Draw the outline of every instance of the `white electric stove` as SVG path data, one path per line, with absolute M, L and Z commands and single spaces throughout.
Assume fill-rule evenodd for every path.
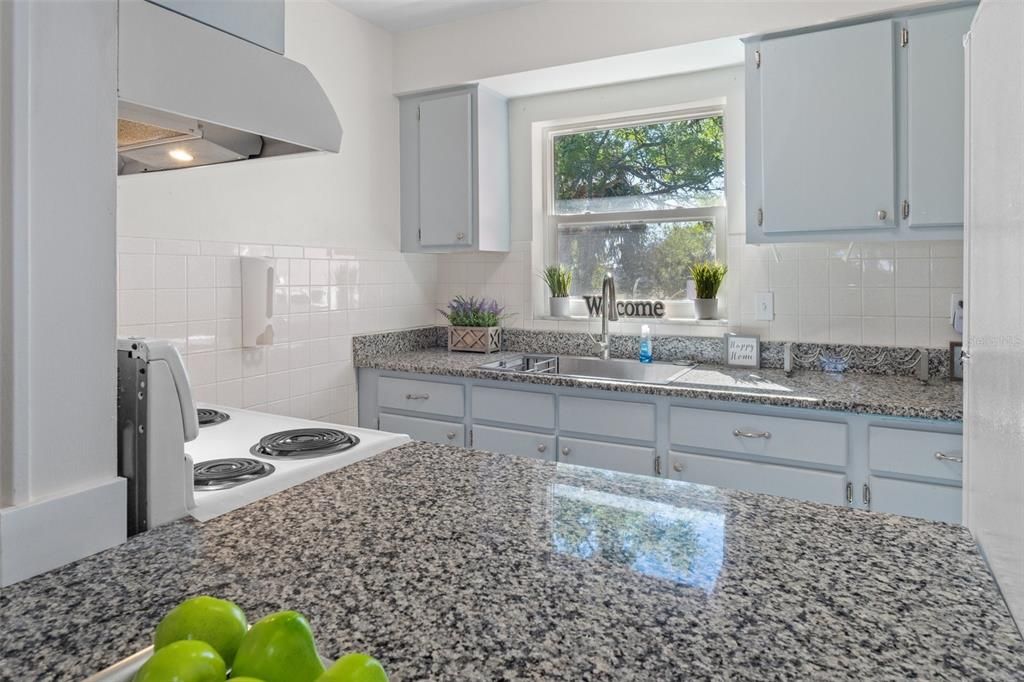
M 185 449 L 195 466 L 193 518 L 205 521 L 324 474 L 344 467 L 410 441 L 409 436 L 212 405 L 199 405 L 199 433 L 196 439 L 186 444 Z

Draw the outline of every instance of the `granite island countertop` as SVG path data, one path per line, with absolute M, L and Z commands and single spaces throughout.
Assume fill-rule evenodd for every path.
M 632 393 L 838 411 L 843 412 L 954 421 L 962 420 L 962 383 L 933 378 L 926 385 L 912 377 L 852 373 L 834 374 L 809 370 L 799 370 L 787 377 L 782 370 L 766 369 L 752 370 L 702 363 L 671 384 L 663 385 L 549 374 L 528 374 L 479 368 L 482 364 L 522 354 L 509 352 L 489 354 L 451 353 L 439 347 L 378 356 L 356 356 L 356 366 L 380 370 L 580 388 L 591 388 Z
M 0 598 L 0 680 L 75 680 L 145 647 L 160 616 L 187 596 L 206 593 L 235 600 L 254 618 L 289 607 L 307 614 L 325 656 L 361 649 L 379 656 L 394 680 L 553 680 L 784 679 L 1021 679 L 1024 675 L 1024 644 L 968 532 L 962 527 L 689 484 L 413 442 L 201 524 L 187 520 L 146 532 L 124 545 L 4 589 Z

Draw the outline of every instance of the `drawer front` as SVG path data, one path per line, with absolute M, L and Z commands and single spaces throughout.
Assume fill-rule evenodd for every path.
M 381 377 L 378 386 L 378 404 L 382 407 L 415 411 L 457 417 L 464 416 L 464 390 L 463 385 L 385 377 Z
M 837 473 L 808 470 L 785 466 L 702 455 L 672 452 L 669 457 L 669 476 L 674 479 L 715 486 L 768 494 L 815 502 L 846 506 L 847 482 L 845 475 Z
M 514 455 L 550 461 L 554 461 L 556 452 L 555 437 L 551 435 L 545 435 L 478 425 L 473 425 L 472 448 L 498 453 Z
M 957 434 L 939 433 L 886 427 L 870 426 L 869 431 L 869 456 L 870 466 L 873 471 L 886 472 L 948 480 L 959 483 L 962 479 L 962 461 L 963 453 L 962 435 Z
M 655 449 L 651 448 L 612 444 L 579 439 L 560 437 L 558 441 L 557 461 L 596 468 L 637 474 L 654 475 Z
M 636 440 L 655 441 L 655 407 L 651 404 L 569 397 L 562 397 L 559 401 L 559 431 L 569 431 Z
M 471 411 L 474 419 L 482 419 L 547 429 L 553 429 L 555 416 L 555 400 L 553 395 L 541 393 L 479 387 L 472 388 Z
M 847 428 L 846 424 L 809 420 L 755 415 L 733 412 L 677 407 L 670 409 L 670 438 L 673 445 L 703 448 L 771 457 L 836 466 L 847 466 Z
M 869 480 L 871 494 L 870 507 L 873 511 L 884 512 L 950 523 L 960 523 L 962 516 L 962 491 L 960 487 L 900 480 L 871 476 Z
M 462 424 L 453 423 L 389 414 L 380 414 L 380 429 L 388 432 L 408 434 L 412 439 L 423 441 L 461 446 L 465 446 L 465 430 Z

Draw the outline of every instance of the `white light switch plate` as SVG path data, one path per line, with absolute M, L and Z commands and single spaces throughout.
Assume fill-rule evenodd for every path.
M 755 293 L 755 320 L 760 321 L 772 321 L 774 318 L 774 297 L 772 291 L 763 291 Z

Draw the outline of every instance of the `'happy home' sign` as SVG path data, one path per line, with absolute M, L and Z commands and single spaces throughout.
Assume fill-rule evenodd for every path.
M 665 303 L 660 300 L 625 300 L 616 302 L 616 313 L 622 317 L 651 318 L 663 318 L 665 314 Z M 600 316 L 603 303 L 603 296 L 584 295 L 584 299 L 590 316 Z

